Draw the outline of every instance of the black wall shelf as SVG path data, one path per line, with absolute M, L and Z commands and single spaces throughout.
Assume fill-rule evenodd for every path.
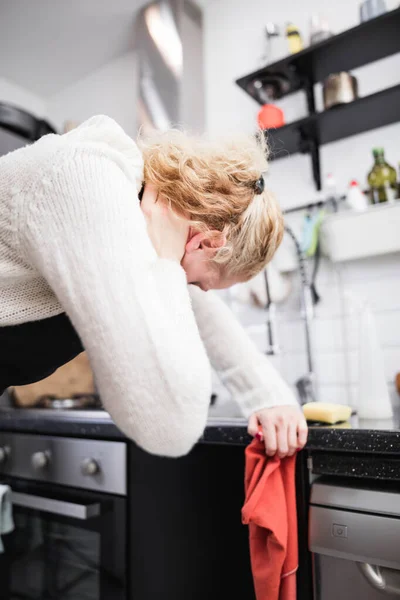
M 322 145 L 370 130 L 400 121 L 400 84 L 374 94 L 356 100 L 348 104 L 341 105 L 322 112 L 316 113 L 277 129 L 266 130 L 271 152 L 270 160 L 276 160 L 295 153 L 310 153 L 313 159 L 314 179 L 319 190 L 321 185 L 319 169 L 319 157 L 316 156 L 318 148 Z
M 258 94 L 258 90 L 254 86 L 255 81 L 262 81 L 274 75 L 286 76 L 290 82 L 290 88 L 284 96 L 304 88 L 306 84 L 312 85 L 319 82 L 332 73 L 343 71 L 348 71 L 394 54 L 400 50 L 400 8 L 399 8 L 343 32 L 324 41 L 309 47 L 298 53 L 289 56 L 241 78 L 235 82 L 260 104 L 264 103 Z
M 321 189 L 321 181 L 319 151 L 321 145 L 400 121 L 400 85 L 395 86 L 356 100 L 351 103 L 335 107 L 319 113 L 315 113 L 315 106 L 313 86 L 332 73 L 350 70 L 380 59 L 400 51 L 400 7 L 322 42 L 305 49 L 297 54 L 291 55 L 237 80 L 238 85 L 260 104 L 264 103 L 260 90 L 263 84 L 270 83 L 276 75 L 287 80 L 289 85 L 281 97 L 302 89 L 306 93 L 309 116 L 277 129 L 267 131 L 271 149 L 271 159 L 275 160 L 298 152 L 311 154 L 314 179 L 317 189 Z

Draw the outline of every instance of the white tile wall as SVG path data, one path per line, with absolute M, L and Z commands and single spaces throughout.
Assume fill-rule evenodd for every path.
M 348 405 L 352 405 L 349 386 L 343 385 L 321 385 L 321 383 L 318 387 L 318 397 L 321 402 L 334 403 L 338 403 Z
M 400 399 L 395 390 L 394 381 L 396 373 L 400 371 L 400 254 L 383 257 L 376 257 L 335 266 L 327 261 L 323 261 L 320 274 L 317 279 L 317 288 L 321 298 L 320 304 L 316 307 L 312 330 L 315 371 L 317 375 L 319 398 L 323 401 L 341 402 L 355 405 L 357 400 L 359 324 L 360 302 L 368 302 L 375 320 L 379 341 L 383 351 L 385 374 L 394 404 L 400 404 Z M 285 304 L 279 308 L 278 327 L 279 342 L 283 353 L 281 357 L 281 372 L 292 385 L 306 371 L 304 325 L 299 312 L 299 286 L 294 284 L 291 296 Z M 261 325 L 248 328 L 255 342 L 265 338 L 265 328 Z M 248 324 L 250 311 L 246 315 Z M 292 277 L 298 278 L 295 272 Z M 260 316 L 257 322 L 262 323 Z M 263 344 L 258 344 L 261 350 Z
M 396 373 L 400 371 L 400 254 L 396 254 L 335 265 L 324 259 L 317 280 L 317 288 L 322 300 L 316 308 L 312 328 L 313 349 L 315 370 L 317 376 L 318 396 L 321 401 L 357 405 L 358 358 L 360 301 L 366 301 L 370 305 L 376 324 L 379 341 L 383 351 L 385 373 L 393 404 L 400 405 L 400 398 L 395 390 L 394 381 Z M 305 349 L 304 324 L 301 317 L 298 275 L 295 271 L 291 276 L 293 283 L 291 295 L 285 303 L 279 306 L 277 317 L 277 337 L 282 353 L 277 357 L 270 357 L 274 364 L 290 384 L 294 386 L 297 379 L 306 373 L 307 368 Z M 232 308 L 260 350 L 265 352 L 267 344 L 264 310 L 234 303 Z M 236 410 L 229 400 L 229 395 L 220 387 L 219 392 L 222 396 L 222 413 L 229 414 Z

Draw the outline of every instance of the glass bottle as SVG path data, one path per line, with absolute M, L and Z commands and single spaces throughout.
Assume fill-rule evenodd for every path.
M 286 36 L 288 40 L 289 47 L 289 51 L 292 55 L 304 49 L 302 38 L 299 29 L 292 23 L 287 23 L 286 30 Z
M 385 161 L 384 152 L 383 148 L 373 148 L 373 154 L 375 163 L 372 169 L 368 175 L 368 182 L 370 189 L 370 197 L 373 204 L 384 202 L 392 202 L 397 196 L 396 170 Z
M 399 198 L 400 200 L 400 162 L 399 165 L 399 169 L 398 174 L 399 174 L 397 190 L 397 198 Z

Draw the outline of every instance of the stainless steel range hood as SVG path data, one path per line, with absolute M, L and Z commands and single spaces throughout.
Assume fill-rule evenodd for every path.
M 141 10 L 136 23 L 136 44 L 138 60 L 138 126 L 165 130 L 173 126 L 178 126 L 196 132 L 202 132 L 204 128 L 204 92 L 203 59 L 202 16 L 200 9 L 188 0 L 161 0 L 150 4 Z

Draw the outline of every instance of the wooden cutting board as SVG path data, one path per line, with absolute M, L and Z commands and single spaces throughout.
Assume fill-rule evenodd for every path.
M 74 359 L 61 367 L 48 377 L 40 381 L 31 384 L 20 386 L 14 386 L 8 390 L 13 394 L 17 406 L 26 407 L 34 406 L 39 397 L 46 396 L 51 396 L 57 398 L 70 398 L 75 395 L 80 394 L 93 394 L 95 389 L 93 373 L 86 353 L 84 351 Z

